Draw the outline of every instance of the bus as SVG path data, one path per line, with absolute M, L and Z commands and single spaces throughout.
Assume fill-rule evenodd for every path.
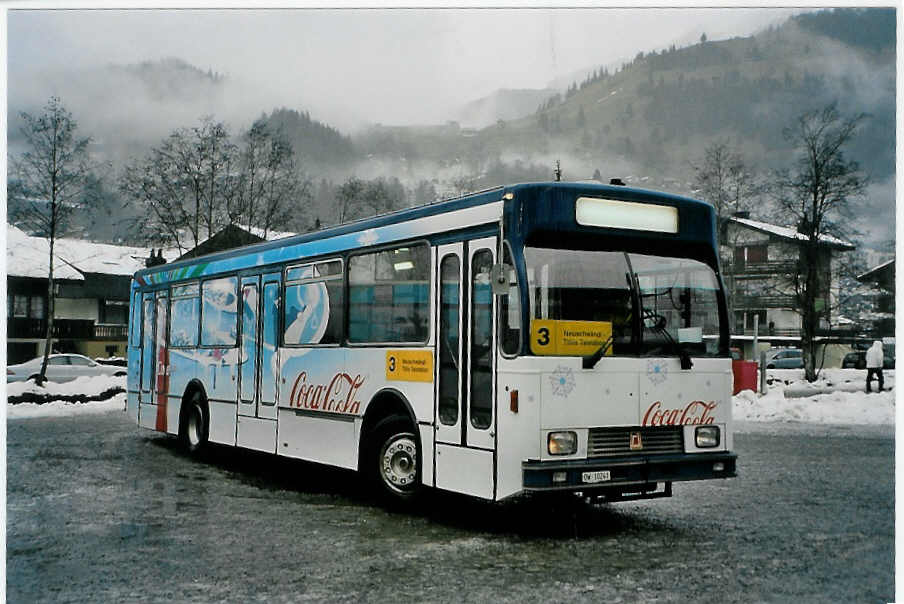
M 570 492 L 601 502 L 670 497 L 673 482 L 736 477 L 736 455 L 732 450 L 732 376 L 727 309 L 716 245 L 714 210 L 705 202 L 626 186 L 554 182 L 505 186 L 308 233 L 143 269 L 132 279 L 128 358 L 127 412 L 139 427 L 177 436 L 192 453 L 216 443 L 355 470 L 387 501 L 406 502 L 429 488 L 497 501 L 525 493 Z

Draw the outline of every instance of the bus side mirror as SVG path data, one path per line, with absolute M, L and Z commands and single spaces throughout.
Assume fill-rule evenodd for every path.
M 507 276 L 508 272 L 512 268 L 503 264 L 499 264 L 497 263 L 492 266 L 490 277 L 492 292 L 495 295 L 508 295 L 509 285 Z

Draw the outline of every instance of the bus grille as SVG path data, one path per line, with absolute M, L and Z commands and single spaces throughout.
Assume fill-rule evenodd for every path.
M 683 438 L 683 431 L 680 427 L 633 428 L 626 427 L 622 428 L 590 428 L 589 433 L 587 457 L 599 457 L 636 454 L 641 455 L 679 453 L 684 453 Z M 639 433 L 642 448 L 631 450 L 632 433 Z

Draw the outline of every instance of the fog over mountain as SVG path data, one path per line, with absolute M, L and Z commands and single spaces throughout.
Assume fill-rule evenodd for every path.
M 709 142 L 726 139 L 763 172 L 790 161 L 780 133 L 802 110 L 836 100 L 844 114 L 869 113 L 851 153 L 873 177 L 869 198 L 862 203 L 860 230 L 876 240 L 894 235 L 894 18 L 890 51 L 886 37 L 857 24 L 863 35 L 789 24 L 787 19 L 802 12 L 783 9 L 723 9 L 435 10 L 237 10 L 65 11 L 9 10 L 8 14 L 8 144 L 11 155 L 20 151 L 19 111 L 38 112 L 50 95 L 57 95 L 78 121 L 80 134 L 94 137 L 93 152 L 114 163 L 113 173 L 129 157 L 141 155 L 175 129 L 196 125 L 203 115 L 225 121 L 236 136 L 264 115 L 286 128 L 307 175 L 315 182 L 325 179 L 338 184 L 353 175 L 363 178 L 396 177 L 408 188 L 430 180 L 440 195 L 513 181 L 551 178 L 555 161 L 561 161 L 566 179 L 619 176 L 631 184 L 691 194 L 691 166 Z
M 9 70 L 10 108 L 24 105 L 46 94 L 49 87 L 72 95 L 71 83 L 55 85 L 60 72 L 78 73 L 112 63 L 125 65 L 176 57 L 203 70 L 212 69 L 236 84 L 227 104 L 238 112 L 244 105 L 304 107 L 326 121 L 346 130 L 364 123 L 405 124 L 443 123 L 457 107 L 502 88 L 543 88 L 554 79 L 601 62 L 617 60 L 705 32 L 711 37 L 747 34 L 787 16 L 792 11 L 735 9 L 457 10 L 273 10 L 29 11 L 9 10 Z M 125 98 L 126 89 L 106 91 Z M 194 112 L 209 108 L 202 103 Z

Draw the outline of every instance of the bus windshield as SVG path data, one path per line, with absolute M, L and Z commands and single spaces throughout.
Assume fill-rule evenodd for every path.
M 727 345 L 721 341 L 719 281 L 713 270 L 704 263 L 691 259 L 602 251 L 590 251 L 525 247 L 525 254 L 528 282 L 531 321 L 583 322 L 580 325 L 598 325 L 611 335 L 611 342 L 607 342 L 606 355 L 674 356 L 687 353 L 699 356 L 721 356 L 727 353 Z

